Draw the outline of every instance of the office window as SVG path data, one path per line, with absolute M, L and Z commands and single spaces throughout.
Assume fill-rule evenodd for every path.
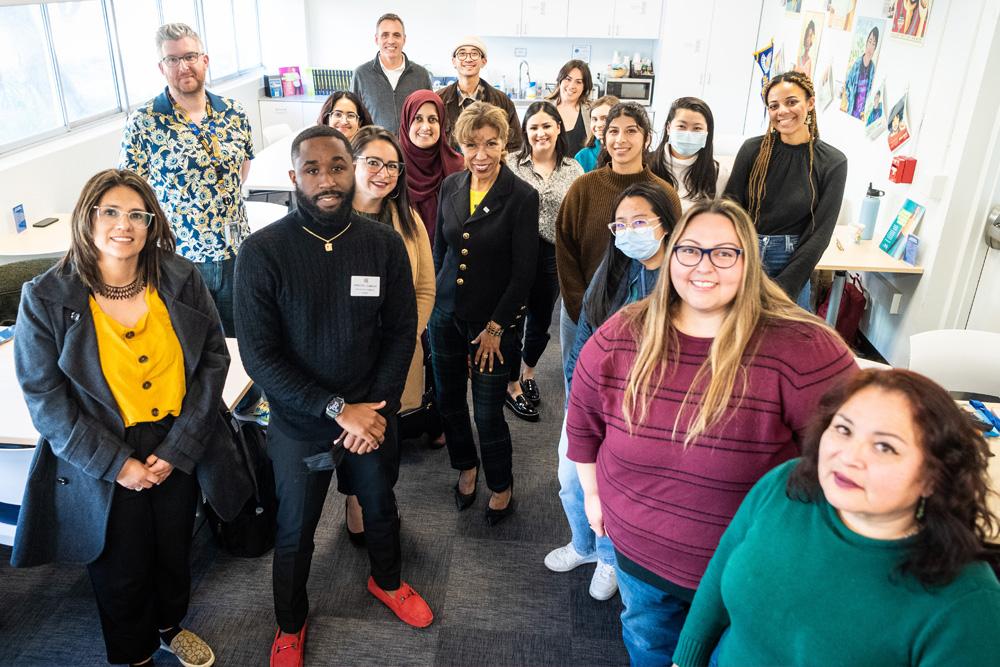
M 206 51 L 209 55 L 209 71 L 211 78 L 215 80 L 236 74 L 239 70 L 237 55 L 235 28 L 233 16 L 233 6 L 229 0 L 216 0 L 203 3 L 203 14 L 205 22 L 205 28 L 202 37 L 206 44 Z
M 0 7 L 0 147 L 21 141 L 33 136 L 46 134 L 59 129 L 64 124 L 40 5 Z
M 256 0 L 234 0 L 235 33 L 237 37 L 237 53 L 240 72 L 259 66 L 262 61 L 259 34 L 259 20 Z
M 113 113 L 120 109 L 115 73 L 112 63 L 109 35 L 102 4 L 99 0 L 89 0 L 82 2 L 60 2 L 47 5 L 51 30 L 51 37 L 56 57 L 67 119 L 70 124 L 104 114 Z
M 194 0 L 160 0 L 162 12 L 162 23 L 181 22 L 187 24 L 199 32 L 199 22 L 197 16 L 197 8 Z M 219 0 L 205 0 L 210 3 L 219 2 Z M 124 0 L 128 2 L 131 0 Z
M 155 96 L 163 87 L 163 78 L 157 67 L 158 57 L 155 47 L 155 33 L 160 24 L 159 11 L 156 0 L 114 0 L 113 4 L 115 23 L 121 55 L 128 106 L 135 106 Z

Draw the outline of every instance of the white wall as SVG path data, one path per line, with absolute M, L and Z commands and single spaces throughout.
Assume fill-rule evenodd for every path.
M 906 365 L 909 334 L 929 329 L 964 326 L 975 285 L 969 278 L 972 262 L 982 263 L 983 252 L 975 244 L 982 233 L 970 200 L 989 185 L 978 182 L 989 153 L 997 105 L 996 64 L 991 71 L 985 63 L 996 58 L 1000 4 L 993 0 L 934 0 L 924 43 L 915 43 L 884 35 L 874 81 L 886 80 L 888 109 L 908 89 L 912 139 L 894 153 L 918 158 L 913 184 L 895 184 L 888 180 L 891 155 L 884 134 L 872 141 L 865 136 L 862 123 L 840 111 L 837 99 L 817 117 L 822 138 L 848 154 L 849 170 L 840 224 L 855 222 L 869 181 L 885 192 L 874 237 L 879 240 L 905 199 L 911 198 L 928 208 L 918 233 L 921 240 L 920 264 L 926 269 L 922 277 L 867 276 L 866 283 L 875 300 L 863 326 L 867 337 L 891 363 Z M 798 40 L 801 16 L 786 14 L 778 2 L 765 2 L 757 46 L 762 46 L 773 36 L 790 61 Z M 842 82 L 846 75 L 850 33 L 825 28 L 822 35 L 817 70 L 832 62 L 835 81 Z M 766 124 L 759 95 L 749 98 L 747 136 L 761 134 Z M 856 16 L 878 16 L 884 4 L 883 0 L 858 0 Z M 902 310 L 897 316 L 888 313 L 889 283 L 904 295 Z M 826 3 L 822 0 L 804 0 L 803 10 L 822 10 Z M 976 108 L 992 110 L 975 116 Z
M 377 50 L 374 40 L 376 19 L 385 12 L 395 12 L 405 21 L 407 40 L 404 50 L 412 60 L 425 66 L 436 76 L 455 76 L 451 55 L 455 40 L 475 33 L 476 19 L 472 2 L 458 3 L 441 0 L 424 0 L 420 2 L 399 2 L 335 3 L 324 0 L 305 0 L 310 66 L 351 70 L 374 57 Z M 571 58 L 573 44 L 590 44 L 592 73 L 604 72 L 615 50 L 631 56 L 637 51 L 647 58 L 652 56 L 655 40 L 616 39 L 520 38 L 482 36 L 488 52 L 488 62 L 481 76 L 492 84 L 499 84 L 505 74 L 511 87 L 516 85 L 518 64 L 522 58 L 514 55 L 514 48 L 526 48 L 531 77 L 540 84 L 554 81 L 560 67 Z

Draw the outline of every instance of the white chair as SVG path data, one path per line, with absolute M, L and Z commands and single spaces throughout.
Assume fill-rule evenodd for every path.
M 911 336 L 909 369 L 927 376 L 940 384 L 948 391 L 977 393 L 1000 397 L 1000 333 L 971 330 L 947 329 L 923 332 Z
M 262 128 L 262 132 L 264 139 L 265 146 L 272 144 L 292 133 L 292 129 L 289 124 L 280 123 L 266 126 Z

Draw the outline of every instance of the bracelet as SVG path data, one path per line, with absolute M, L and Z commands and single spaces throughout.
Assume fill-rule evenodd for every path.
M 502 326 L 490 320 L 486 325 L 485 330 L 488 335 L 495 337 L 501 337 L 503 330 Z

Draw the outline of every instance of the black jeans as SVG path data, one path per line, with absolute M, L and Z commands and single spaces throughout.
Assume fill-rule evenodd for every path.
M 468 403 L 466 398 L 470 371 L 469 359 L 474 357 L 477 347 L 471 343 L 485 327 L 485 322 L 471 323 L 462 320 L 435 307 L 429 323 L 429 330 L 438 407 L 442 418 L 451 465 L 456 471 L 479 467 L 480 463 L 472 431 Z M 512 447 L 510 434 L 503 411 L 510 365 L 516 354 L 519 342 L 513 330 L 503 331 L 500 349 L 506 363 L 494 365 L 493 372 L 481 372 L 475 363 L 471 368 L 474 419 L 476 423 L 483 466 L 487 486 L 494 492 L 503 492 L 512 484 Z
M 297 634 L 305 622 L 309 611 L 307 584 L 314 547 L 313 539 L 332 477 L 332 471 L 309 472 L 302 458 L 320 453 L 331 445 L 331 440 L 303 441 L 288 437 L 273 426 L 268 430 L 268 454 L 273 463 L 278 504 L 276 541 L 273 559 L 273 590 L 276 618 L 281 631 Z M 349 474 L 351 488 L 356 494 L 362 508 L 371 575 L 378 586 L 385 590 L 394 590 L 400 587 L 401 558 L 398 513 L 392 488 L 396 441 L 394 420 L 388 420 L 385 442 L 378 450 L 364 455 L 346 453 L 338 468 L 338 475 Z
M 135 491 L 116 484 L 102 554 L 87 567 L 97 602 L 109 662 L 116 664 L 143 661 L 157 650 L 160 642 L 158 630 L 180 625 L 187 612 L 190 594 L 190 550 L 199 489 L 194 477 L 175 468 L 162 484 L 143 491 Z M 143 462 L 168 433 L 173 418 L 169 417 L 154 423 L 141 423 L 125 430 L 125 443 L 134 449 L 133 457 Z
M 519 339 L 523 331 L 523 355 L 519 345 L 517 358 L 512 360 L 510 366 L 510 381 L 517 381 L 520 376 L 521 357 L 527 366 L 534 368 L 542 355 L 550 338 L 549 332 L 555 303 L 559 296 L 559 289 L 556 260 L 555 245 L 539 237 L 538 258 L 535 279 L 527 303 L 526 316 L 518 323 L 517 332 Z

